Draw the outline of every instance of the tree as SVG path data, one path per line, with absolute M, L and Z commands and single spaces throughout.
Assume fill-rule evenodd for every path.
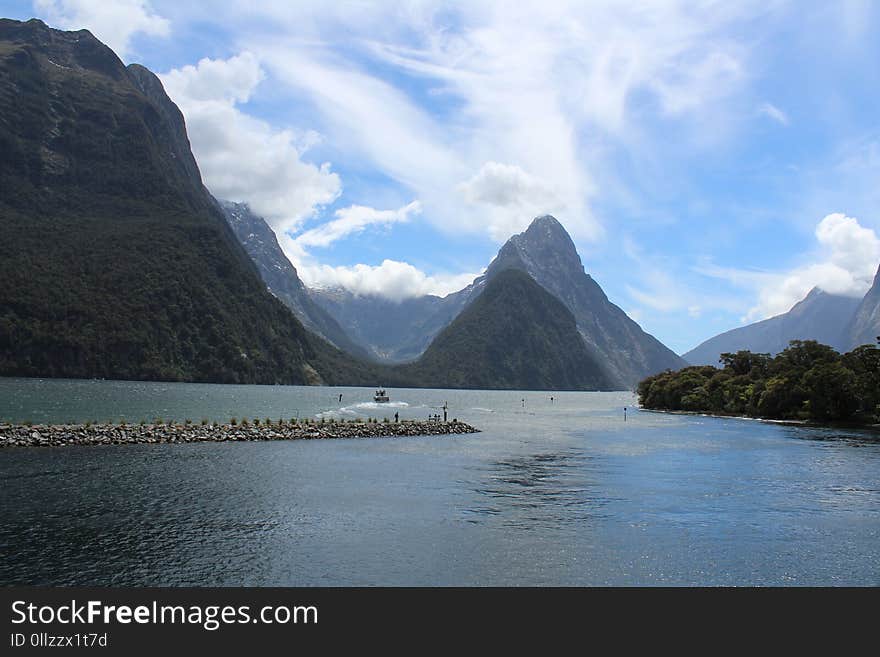
M 806 394 L 810 419 L 823 421 L 834 420 L 845 420 L 852 416 L 858 408 L 859 402 L 856 396 L 856 378 L 853 372 L 839 362 L 819 363 L 812 367 L 803 377 L 803 388 Z
M 754 373 L 759 376 L 764 374 L 771 359 L 770 353 L 753 353 L 749 351 L 742 350 L 735 353 L 721 353 L 720 360 L 725 369 L 729 369 L 736 375 L 745 375 Z
M 863 422 L 880 422 L 880 346 L 864 345 L 842 356 L 832 348 L 814 341 L 795 341 L 791 342 L 789 347 L 775 357 L 743 351 L 722 354 L 723 369 L 711 367 L 688 367 L 677 372 L 667 371 L 642 381 L 638 388 L 641 405 L 650 408 L 699 411 L 780 419 L 801 418 L 824 422 L 846 420 L 856 416 Z
M 858 402 L 858 411 L 869 416 L 873 416 L 875 420 L 880 419 L 880 348 L 873 345 L 863 345 L 846 354 L 842 358 L 843 364 L 855 375 L 855 396 Z
M 805 371 L 819 363 L 828 363 L 838 361 L 841 356 L 832 347 L 822 344 L 814 340 L 791 340 L 788 347 L 773 359 L 773 370 L 798 370 Z

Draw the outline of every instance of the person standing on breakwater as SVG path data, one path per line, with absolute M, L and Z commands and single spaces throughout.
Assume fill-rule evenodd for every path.
M 444 402 L 443 411 L 443 422 L 445 423 L 447 422 L 447 418 L 448 402 Z
M 399 413 L 395 411 L 394 418 L 395 423 L 398 423 L 399 421 Z

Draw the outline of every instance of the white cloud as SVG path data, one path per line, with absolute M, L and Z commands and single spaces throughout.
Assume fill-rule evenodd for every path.
M 383 225 L 408 222 L 412 216 L 421 213 L 421 206 L 418 201 L 414 201 L 398 210 L 378 210 L 370 207 L 355 205 L 340 209 L 335 212 L 335 219 L 300 234 L 294 240 L 300 247 L 325 247 L 342 238 L 362 231 L 370 225 Z
M 504 207 L 519 206 L 535 203 L 540 207 L 547 203 L 558 204 L 553 192 L 539 179 L 527 173 L 521 167 L 493 162 L 486 162 L 474 177 L 458 187 L 469 202 L 482 203 Z
M 496 241 L 503 241 L 526 227 L 534 217 L 546 214 L 567 215 L 567 205 L 549 182 L 528 173 L 518 166 L 490 161 L 485 163 L 473 177 L 458 185 L 458 189 L 467 203 L 480 206 L 488 215 L 488 232 Z
M 473 281 L 481 272 L 473 273 L 428 275 L 409 263 L 386 259 L 378 266 L 361 264 L 334 267 L 327 265 L 302 263 L 296 264 L 298 271 L 306 284 L 312 287 L 342 287 L 358 295 L 372 295 L 381 296 L 395 301 L 428 294 L 443 296 L 461 289 Z
M 251 52 L 244 52 L 226 60 L 201 59 L 196 66 L 188 65 L 171 71 L 162 77 L 166 87 L 173 89 L 175 94 L 189 102 L 210 101 L 226 102 L 230 103 L 247 102 L 265 76 L 256 57 Z
M 316 107 L 327 132 L 333 136 L 330 147 L 339 151 L 341 157 L 389 177 L 414 193 L 426 208 L 426 217 L 442 230 L 480 230 L 480 223 L 471 221 L 462 212 L 448 211 L 454 184 L 466 176 L 467 169 L 456 150 L 446 143 L 446 135 L 449 131 L 392 84 L 360 71 L 356 62 L 338 61 L 334 54 L 311 43 L 306 47 L 294 40 L 275 42 L 262 40 L 252 44 L 277 79 L 306 97 L 308 102 Z
M 601 240 L 608 218 L 599 216 L 600 192 L 623 188 L 608 164 L 608 152 L 636 160 L 653 147 L 640 123 L 645 119 L 677 122 L 678 128 L 718 135 L 733 111 L 728 101 L 749 80 L 747 47 L 730 36 L 730 28 L 765 12 L 766 3 L 705 4 L 644 2 L 625 7 L 613 1 L 547 3 L 466 2 L 365 6 L 329 3 L 226 3 L 211 10 L 175 9 L 221 25 L 235 25 L 235 46 L 248 52 L 228 60 L 205 60 L 165 75 L 169 90 L 186 115 L 194 150 L 208 187 L 218 196 L 248 203 L 282 235 L 340 195 L 341 183 L 328 165 L 316 166 L 301 161 L 313 134 L 279 130 L 244 113 L 266 72 L 271 78 L 274 94 L 300 106 L 326 138 L 322 145 L 334 160 L 389 180 L 422 205 L 421 220 L 457 238 L 475 234 L 500 242 L 524 228 L 537 214 L 554 213 L 580 244 Z M 298 238 L 279 237 L 288 252 L 303 259 L 307 242 L 332 241 L 352 224 L 337 215 Z M 345 199 L 364 206 L 378 203 L 369 197 Z
M 765 102 L 759 107 L 758 112 L 770 118 L 784 126 L 789 126 L 789 119 L 786 113 L 776 106 L 769 102 Z
M 874 230 L 862 226 L 857 219 L 848 217 L 841 213 L 836 213 L 825 216 L 817 227 L 815 232 L 818 242 L 828 249 L 831 263 L 849 272 L 853 280 L 852 295 L 866 290 L 873 278 L 880 256 L 880 241 Z M 826 288 L 829 292 L 834 291 Z
M 815 230 L 818 250 L 814 261 L 795 268 L 787 272 L 760 272 L 704 266 L 695 270 L 706 275 L 727 280 L 737 286 L 752 288 L 757 295 L 757 301 L 742 320 L 751 322 L 784 313 L 807 295 L 812 288 L 817 287 L 829 293 L 855 297 L 863 296 L 871 285 L 880 260 L 880 240 L 874 230 L 863 226 L 856 219 L 837 212 L 826 216 L 819 222 Z
M 125 59 L 129 52 L 132 37 L 136 34 L 141 33 L 151 36 L 166 37 L 170 32 L 170 24 L 167 19 L 155 13 L 147 0 L 34 0 L 34 10 L 54 26 L 67 30 L 88 29 L 101 41 L 110 47 L 120 58 Z
M 310 287 L 325 288 L 341 287 L 359 295 L 375 295 L 396 301 L 407 298 L 429 294 L 443 296 L 466 286 L 481 273 L 443 274 L 429 275 L 409 263 L 386 259 L 379 265 L 356 264 L 352 266 L 332 266 L 320 263 L 309 251 L 310 247 L 327 247 L 336 241 L 374 226 L 388 225 L 407 222 L 421 211 L 421 204 L 416 200 L 396 210 L 378 210 L 374 208 L 354 205 L 335 211 L 335 219 L 295 236 L 288 234 L 279 234 L 279 243 L 305 283 Z
M 173 70 L 161 76 L 165 89 L 185 114 L 189 138 L 206 185 L 216 197 L 239 202 L 246 201 L 256 213 L 264 216 L 278 233 L 295 228 L 318 208 L 335 200 L 341 192 L 341 182 L 328 163 L 316 165 L 304 161 L 300 158 L 318 137 L 313 131 L 298 132 L 291 129 L 278 129 L 241 111 L 237 105 L 248 101 L 265 76 L 256 57 L 251 53 L 245 52 L 225 60 L 203 59 L 196 65 Z
M 298 99 L 317 110 L 325 134 L 346 161 L 357 160 L 399 183 L 424 204 L 424 218 L 440 230 L 455 234 L 482 233 L 499 242 L 521 229 L 537 214 L 548 211 L 561 214 L 575 239 L 595 241 L 603 236 L 602 220 L 594 209 L 600 188 L 596 172 L 609 179 L 612 175 L 604 163 L 608 138 L 632 151 L 643 151 L 650 142 L 635 126 L 645 105 L 655 114 L 699 131 L 703 117 L 707 133 L 716 138 L 730 113 L 728 97 L 741 90 L 748 77 L 746 49 L 722 33 L 740 20 L 767 11 L 765 3 L 702 4 L 645 2 L 626 9 L 613 2 L 561 2 L 551 3 L 423 3 L 372 6 L 369 11 L 347 4 L 344 10 L 332 3 L 292 8 L 285 2 L 247 8 L 297 36 L 278 39 L 258 29 L 241 40 Z M 510 178 L 512 174 L 539 196 L 526 202 L 498 204 L 469 201 L 455 189 L 502 173 Z M 337 47 L 338 34 L 346 34 L 345 48 Z

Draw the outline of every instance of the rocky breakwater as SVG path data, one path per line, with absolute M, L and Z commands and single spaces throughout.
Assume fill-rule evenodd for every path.
M 286 421 L 274 421 L 194 424 L 190 423 L 117 424 L 101 423 L 50 425 L 32 425 L 0 424 L 0 447 L 40 447 L 45 446 L 143 444 L 248 441 L 431 436 L 477 433 L 477 429 L 463 422 L 407 421 L 398 422 Z

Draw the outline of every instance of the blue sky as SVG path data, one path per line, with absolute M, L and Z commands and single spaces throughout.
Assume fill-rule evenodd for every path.
M 507 237 L 524 229 L 535 215 L 551 212 L 569 229 L 587 268 L 614 301 L 673 350 L 683 352 L 718 332 L 786 310 L 815 285 L 851 296 L 863 294 L 880 261 L 880 11 L 872 2 L 553 2 L 520 3 L 168 2 L 161 0 L 39 0 L 4 3 L 4 15 L 17 19 L 38 16 L 56 28 L 89 28 L 127 62 L 140 62 L 159 74 L 186 117 L 193 149 L 208 187 L 218 197 L 247 202 L 270 222 L 307 284 L 344 286 L 394 297 L 459 289 L 481 271 Z

